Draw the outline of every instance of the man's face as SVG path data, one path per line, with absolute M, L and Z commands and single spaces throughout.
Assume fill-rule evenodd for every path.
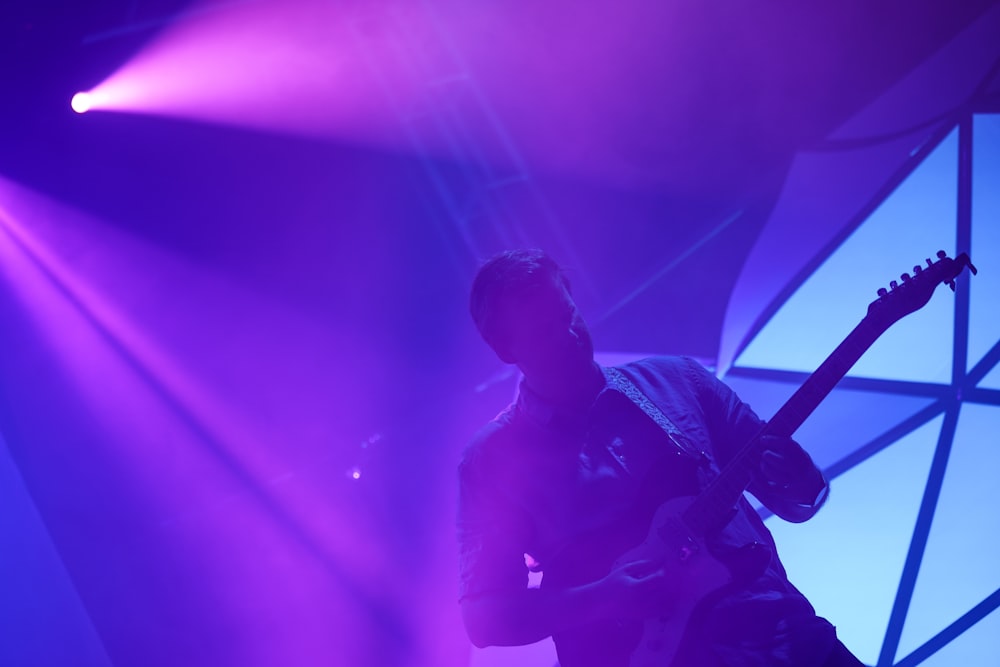
M 542 379 L 549 382 L 563 380 L 569 382 L 593 370 L 593 345 L 590 333 L 571 296 L 561 281 L 552 280 L 523 295 L 511 297 L 502 304 L 501 313 L 506 333 L 505 345 L 510 357 L 528 378 Z

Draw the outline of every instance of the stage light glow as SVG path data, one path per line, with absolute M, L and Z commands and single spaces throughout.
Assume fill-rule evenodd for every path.
M 162 524 L 200 541 L 197 531 L 221 515 L 241 517 L 239 530 L 226 541 L 242 540 L 288 565 L 287 579 L 251 593 L 239 575 L 229 578 L 213 571 L 214 547 L 202 546 L 204 572 L 224 594 L 220 603 L 241 611 L 250 596 L 285 596 L 287 591 L 324 585 L 349 587 L 350 592 L 329 598 L 322 604 L 346 608 L 354 599 L 375 600 L 378 582 L 389 565 L 371 529 L 354 517 L 331 512 L 317 482 L 301 481 L 275 488 L 264 483 L 290 463 L 273 439 L 279 431 L 296 431 L 300 457 L 307 458 L 316 439 L 331 440 L 330 424 L 309 397 L 329 396 L 336 390 L 315 385 L 335 376 L 330 370 L 314 373 L 326 364 L 317 354 L 301 363 L 271 352 L 253 353 L 263 361 L 255 370 L 268 376 L 267 387 L 282 386 L 281 374 L 297 388 L 313 387 L 303 393 L 283 391 L 294 398 L 264 417 L 219 386 L 259 386 L 256 381 L 223 376 L 243 368 L 230 366 L 211 378 L 191 372 L 202 353 L 161 335 L 162 327 L 147 318 L 169 314 L 176 324 L 190 316 L 199 321 L 218 307 L 187 301 L 147 311 L 135 275 L 152 276 L 174 286 L 196 282 L 198 294 L 236 306 L 225 318 L 233 324 L 245 317 L 255 320 L 272 307 L 285 314 L 262 316 L 285 331 L 244 323 L 237 329 L 261 333 L 241 341 L 252 346 L 290 339 L 300 340 L 297 349 L 322 349 L 338 334 L 286 312 L 280 305 L 235 288 L 161 250 L 0 178 L 0 290 L 48 344 L 54 358 L 105 437 L 107 449 L 100 452 L 138 480 L 150 480 L 135 501 L 164 519 Z M 297 649 L 306 652 L 328 640 L 326 634 L 299 627 Z M 217 503 L 219 487 L 240 488 L 233 502 Z M 88 378 L 102 377 L 102 392 L 90 392 Z M 240 336 L 223 334 L 230 350 Z M 277 652 L 293 650 L 281 643 L 267 646 Z M 69 258 L 63 253 L 68 246 L 79 251 Z M 320 570 L 309 569 L 317 561 L 325 564 Z
M 101 110 L 169 116 L 311 136 L 374 137 L 388 128 L 396 128 L 398 120 L 386 104 L 382 83 L 374 77 L 365 59 L 394 45 L 370 40 L 360 45 L 354 33 L 358 19 L 367 15 L 360 7 L 317 0 L 300 0 L 291 3 L 267 0 L 253 3 L 234 3 L 214 8 L 203 2 L 181 16 L 130 60 L 89 92 L 100 97 Z M 393 96 L 406 100 L 415 97 L 401 63 L 395 62 L 390 73 Z M 428 30 L 425 23 L 406 21 L 407 32 Z
M 82 92 L 77 93 L 72 97 L 71 104 L 72 109 L 77 113 L 82 114 L 90 110 L 93 104 L 93 96 L 88 92 Z
M 263 0 L 221 3 L 216 0 L 196 0 L 155 38 L 90 92 L 101 95 L 101 110 L 166 116 L 314 137 L 417 150 L 423 154 L 489 161 L 492 166 L 521 169 L 521 153 L 552 168 L 597 176 L 628 185 L 667 178 L 646 166 L 650 155 L 684 149 L 649 146 L 647 110 L 631 111 L 629 105 L 609 107 L 608 100 L 639 99 L 654 80 L 658 96 L 679 88 L 697 96 L 703 79 L 681 66 L 691 46 L 676 39 L 664 40 L 658 29 L 664 21 L 649 19 L 650 0 L 641 1 L 642 11 L 623 12 L 620 3 L 605 2 L 582 23 L 564 20 L 570 4 L 562 1 L 539 11 L 528 23 L 539 31 L 525 34 L 525 17 L 497 3 L 449 4 L 447 11 L 430 9 L 430 3 L 374 3 L 355 0 L 333 3 L 326 0 Z M 685 120 L 684 104 L 656 112 L 657 128 L 665 128 L 670 119 Z M 455 146 L 455 132 L 468 137 L 477 147 L 467 156 L 468 146 Z M 671 182 L 694 178 L 684 169 L 670 175 Z M 623 141 L 637 156 L 622 160 Z M 673 63 L 662 72 L 648 63 Z M 515 119 L 509 131 L 498 119 Z

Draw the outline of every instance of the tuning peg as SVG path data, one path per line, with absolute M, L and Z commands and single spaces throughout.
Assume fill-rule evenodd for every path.
M 976 268 L 972 263 L 970 258 L 968 254 L 963 252 L 957 257 L 955 261 L 960 265 L 966 265 L 969 269 L 972 274 L 976 275 L 978 272 Z
M 913 268 L 913 274 L 918 275 L 922 272 L 923 268 L 921 265 L 915 265 Z
M 936 256 L 940 259 L 944 259 L 947 257 L 947 253 L 943 250 L 939 250 L 936 254 Z
M 910 279 L 910 275 L 907 273 L 903 273 L 900 277 L 903 282 L 908 282 Z
M 882 287 L 877 290 L 877 293 L 878 297 L 882 297 L 887 296 L 888 292 L 886 288 Z
M 894 281 L 890 281 L 890 289 L 894 290 L 895 289 L 899 286 L 898 285 L 897 281 L 893 280 Z

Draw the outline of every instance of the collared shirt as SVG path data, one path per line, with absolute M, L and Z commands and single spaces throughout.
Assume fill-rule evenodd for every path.
M 473 596 L 525 587 L 527 582 L 526 554 L 543 569 L 543 586 L 555 582 L 556 570 L 571 560 L 576 572 L 565 580 L 596 579 L 607 573 L 607 559 L 596 554 L 590 562 L 579 554 L 595 553 L 633 519 L 654 477 L 674 495 L 695 495 L 736 450 L 756 434 L 763 423 L 728 387 L 691 359 L 660 356 L 633 363 L 619 368 L 683 434 L 688 450 L 701 451 L 710 465 L 694 462 L 640 408 L 610 385 L 604 387 L 588 410 L 574 413 L 560 411 L 522 385 L 517 400 L 473 438 L 459 466 L 460 495 L 459 500 L 460 596 Z M 741 499 L 731 521 L 709 541 L 711 552 L 722 561 L 752 544 L 766 549 L 763 571 L 713 601 L 710 608 L 700 613 L 689 635 L 696 638 L 692 664 L 708 665 L 805 667 L 822 663 L 835 637 L 833 627 L 817 616 L 807 601 L 787 580 L 769 532 L 745 499 Z M 556 636 L 562 667 L 594 664 Z M 766 506 L 774 490 L 752 484 L 750 489 Z

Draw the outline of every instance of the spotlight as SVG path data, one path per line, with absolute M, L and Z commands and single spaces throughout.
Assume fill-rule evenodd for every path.
M 75 112 L 82 114 L 91 109 L 93 100 L 91 94 L 87 92 L 78 92 L 72 97 L 71 106 Z

